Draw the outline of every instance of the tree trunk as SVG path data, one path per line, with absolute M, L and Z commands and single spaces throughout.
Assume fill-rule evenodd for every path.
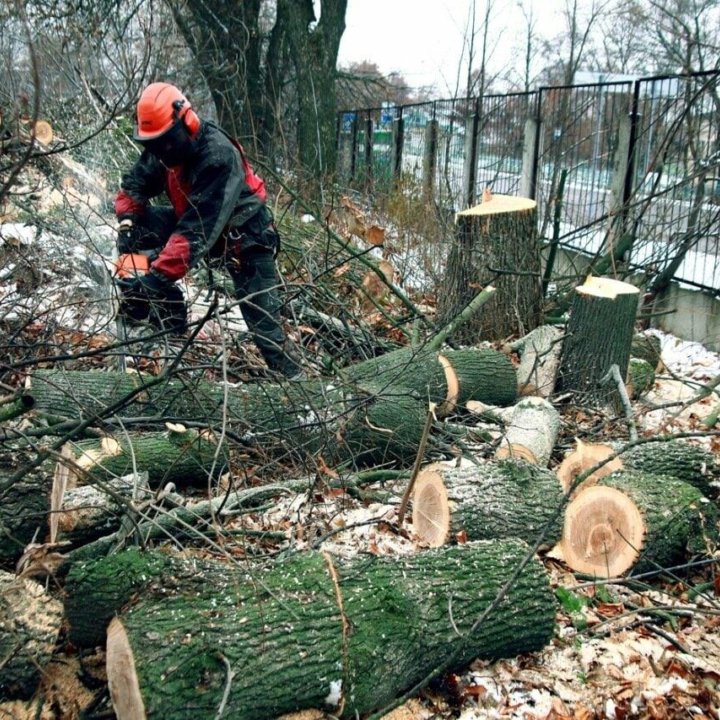
M 639 296 L 639 290 L 632 285 L 611 279 L 590 277 L 583 285 L 576 288 L 576 293 L 572 303 L 566 336 L 564 340 L 557 388 L 559 392 L 572 393 L 574 403 L 596 407 L 611 405 L 618 411 L 623 408 L 617 388 L 611 383 L 601 386 L 600 382 L 607 374 L 613 364 L 617 365 L 622 378 L 626 378 Z
M 496 458 L 519 458 L 543 467 L 547 467 L 561 426 L 561 419 L 556 409 L 545 398 L 529 397 L 523 399 L 515 405 L 510 415 L 502 441 L 495 454 Z
M 449 468 L 442 465 L 432 465 L 423 470 L 417 478 L 413 498 L 413 530 L 430 547 L 438 547 L 452 539 L 485 540 L 516 537 L 529 542 L 536 542 L 541 531 L 547 527 L 544 542 L 552 546 L 561 536 L 562 520 L 559 514 L 554 517 L 563 499 L 562 489 L 553 473 L 520 460 L 505 460 L 494 462 L 485 462 L 470 468 Z
M 63 611 L 61 603 L 49 596 L 40 584 L 32 580 L 22 579 L 0 570 L 0 700 L 29 698 L 37 687 L 42 669 L 52 654 L 61 626 Z
M 457 214 L 457 240 L 451 249 L 448 261 L 446 292 L 442 295 L 440 309 L 441 317 L 447 320 L 453 317 L 476 295 L 478 288 L 492 285 L 498 290 L 477 316 L 455 333 L 454 339 L 460 343 L 475 344 L 481 339 L 491 341 L 526 335 L 542 322 L 542 293 L 540 247 L 537 230 L 537 207 L 533 200 L 497 195 L 482 204 Z
M 344 561 L 324 553 L 299 553 L 264 568 L 243 569 L 215 562 L 136 553 L 130 564 L 143 586 L 135 588 L 130 606 L 120 615 L 123 633 L 115 622 L 108 635 L 108 679 L 118 719 L 148 717 L 164 718 L 214 717 L 222 703 L 228 718 L 258 720 L 305 708 L 326 708 L 336 716 L 351 717 L 383 706 L 458 652 L 452 667 L 460 668 L 476 657 L 497 658 L 540 649 L 551 639 L 554 625 L 554 602 L 545 570 L 532 559 L 499 605 L 469 638 L 463 637 L 490 604 L 528 550 L 524 542 L 510 541 L 469 544 L 401 558 L 366 556 Z M 107 608 L 108 588 L 126 574 L 127 565 L 122 554 L 85 567 L 88 609 Z M 120 710 L 129 707 L 143 710 L 122 716 Z
M 717 541 L 717 509 L 691 485 L 669 477 L 636 472 L 622 471 L 601 479 L 597 485 L 583 489 L 573 498 L 566 509 L 562 540 L 557 553 L 574 571 L 598 577 L 613 577 L 623 575 L 632 569 L 636 573 L 658 570 L 686 560 L 693 555 L 708 553 Z

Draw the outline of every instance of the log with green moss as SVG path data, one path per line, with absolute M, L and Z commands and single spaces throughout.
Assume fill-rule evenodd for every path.
M 111 438 L 80 440 L 67 445 L 70 456 L 76 463 L 76 467 L 69 470 L 79 484 L 97 481 L 105 482 L 137 471 L 147 473 L 150 486 L 156 488 L 170 481 L 178 486 L 201 485 L 218 476 L 227 469 L 229 461 L 227 443 L 219 444 L 218 436 L 209 431 L 200 431 L 178 424 L 168 423 L 165 430 L 158 432 L 138 433 L 119 432 Z
M 671 477 L 624 470 L 599 479 L 598 485 L 582 489 L 566 507 L 563 535 L 559 553 L 573 570 L 596 576 L 607 577 L 622 575 L 631 570 L 636 573 L 658 570 L 685 562 L 696 556 L 710 554 L 718 544 L 718 508 L 693 486 Z
M 668 475 L 694 486 L 703 494 L 713 498 L 720 490 L 720 460 L 709 450 L 697 444 L 680 439 L 674 439 L 663 442 L 651 442 L 635 446 L 624 452 L 620 457 L 624 467 L 633 470 L 653 474 Z
M 479 349 L 449 350 L 440 352 L 418 348 L 403 348 L 345 368 L 341 372 L 342 376 L 357 383 L 371 382 L 376 385 L 384 385 L 391 388 L 401 387 L 409 389 L 435 403 L 443 403 L 452 395 L 456 404 L 463 404 L 470 400 L 478 401 L 497 406 L 511 405 L 517 398 L 517 375 L 510 359 L 504 354 L 491 348 Z
M 661 364 L 661 342 L 659 337 L 652 335 L 646 335 L 638 333 L 634 335 L 631 345 L 631 357 L 646 361 L 655 371 Z
M 471 636 L 466 636 L 473 623 L 487 610 L 529 549 L 517 539 L 488 543 L 471 543 L 404 557 L 361 556 L 344 561 L 324 553 L 298 553 L 263 568 L 234 567 L 222 563 L 135 553 L 128 564 L 120 554 L 85 567 L 88 608 L 103 607 L 107 588 L 132 565 L 132 574 L 145 585 L 121 599 L 130 601 L 108 633 L 108 678 L 117 713 L 119 705 L 144 712 L 133 717 L 183 718 L 216 716 L 225 692 L 225 714 L 238 720 L 259 720 L 306 708 L 321 708 L 341 717 L 352 717 L 385 705 L 453 656 L 452 668 L 461 668 L 476 657 L 491 658 L 508 657 L 542 648 L 552 638 L 555 607 L 547 575 L 538 561 L 530 559 L 508 591 Z
M 643 359 L 631 357 L 628 364 L 627 383 L 629 395 L 633 398 L 637 398 L 648 392 L 653 386 L 655 382 L 655 373 L 652 365 Z
M 413 498 L 413 530 L 423 541 L 434 548 L 459 537 L 471 540 L 485 540 L 515 537 L 534 544 L 544 532 L 543 544 L 553 545 L 560 538 L 562 531 L 562 516 L 558 511 L 563 499 L 563 491 L 554 473 L 548 470 L 517 459 L 481 463 L 473 467 L 455 468 L 435 463 L 421 471 L 416 481 Z

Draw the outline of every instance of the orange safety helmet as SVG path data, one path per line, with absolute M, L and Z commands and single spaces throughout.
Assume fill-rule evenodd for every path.
M 191 136 L 195 135 L 200 126 L 200 120 L 185 95 L 175 86 L 164 82 L 155 82 L 146 87 L 141 95 L 136 107 L 137 121 L 134 135 L 134 139 L 141 142 L 153 140 L 159 138 L 176 125 L 182 119 Z

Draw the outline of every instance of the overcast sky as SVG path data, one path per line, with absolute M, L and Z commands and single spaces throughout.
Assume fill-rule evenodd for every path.
M 471 4 L 470 0 L 360 0 L 348 0 L 345 32 L 341 41 L 339 59 L 341 65 L 368 60 L 376 63 L 383 74 L 398 70 L 412 87 L 434 85 L 438 93 L 452 95 L 455 91 Z M 515 0 L 495 0 L 496 9 L 491 23 L 492 37 L 498 43 L 493 55 L 494 70 L 500 64 L 513 62 L 513 56 L 520 55 L 518 32 L 522 32 L 524 22 Z M 558 15 L 563 0 L 534 0 L 540 33 L 551 33 L 562 25 Z M 465 49 L 460 85 L 460 89 L 465 87 L 467 53 Z M 477 0 L 478 23 L 482 17 L 484 3 Z

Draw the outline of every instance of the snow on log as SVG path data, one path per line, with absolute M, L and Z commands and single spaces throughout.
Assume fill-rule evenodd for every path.
M 521 395 L 536 395 L 547 398 L 552 394 L 555 386 L 562 348 L 563 331 L 559 328 L 549 325 L 541 325 L 510 345 L 510 349 L 520 354 L 520 363 L 517 369 L 518 387 Z
M 117 719 L 155 717 L 165 720 L 214 717 L 222 705 L 227 716 L 240 720 L 260 720 L 307 708 L 322 708 L 339 717 L 352 717 L 384 706 L 453 656 L 453 670 L 463 667 L 473 659 L 509 657 L 542 648 L 553 636 L 555 605 L 547 574 L 538 561 L 531 559 L 498 605 L 471 635 L 467 635 L 530 549 L 515 539 L 449 547 L 405 557 L 361 556 L 348 560 L 317 552 L 297 553 L 262 568 L 137 552 L 115 555 L 86 566 L 87 608 L 97 608 L 107 601 L 107 588 L 125 576 L 128 565 L 143 583 L 121 599 L 129 604 L 108 629 L 108 678 Z
M 479 288 L 492 284 L 497 291 L 478 315 L 463 325 L 453 336 L 458 343 L 475 344 L 480 340 L 491 341 L 526 335 L 540 324 L 542 317 L 543 296 L 542 292 L 540 246 L 537 228 L 537 206 L 534 200 L 503 195 L 486 195 L 484 201 L 479 205 L 457 214 L 457 230 L 448 260 L 446 289 L 439 301 L 442 318 L 451 319 L 470 301 Z
M 538 397 L 528 397 L 519 401 L 513 408 L 506 426 L 505 433 L 495 454 L 497 459 L 512 458 L 520 458 L 530 463 L 547 467 L 561 426 L 560 414 L 546 399 Z
M 561 556 L 573 571 L 597 577 L 620 577 L 632 570 L 638 573 L 655 570 L 683 562 L 694 556 L 710 553 L 718 539 L 717 508 L 693 486 L 670 477 L 627 471 L 621 471 L 601 479 L 597 485 L 582 489 L 566 507 L 561 544 L 553 554 Z
M 595 407 L 611 405 L 618 411 L 623 409 L 617 388 L 611 383 L 601 387 L 601 382 L 613 365 L 617 365 L 622 379 L 626 377 L 639 297 L 639 289 L 630 284 L 603 277 L 589 277 L 584 284 L 576 288 L 562 350 L 557 387 L 558 392 L 571 393 L 573 403 L 581 405 L 586 404 Z
M 61 603 L 48 595 L 40 584 L 32 580 L 24 579 L 0 570 L 0 700 L 28 698 L 33 694 L 39 681 L 42 669 L 52 654 L 59 632 L 63 615 Z
M 515 537 L 534 544 L 542 530 L 546 531 L 545 543 L 552 545 L 561 537 L 562 519 L 558 512 L 564 494 L 553 472 L 516 459 L 481 463 L 476 466 L 461 468 L 448 467 L 442 464 L 432 464 L 421 471 L 416 481 L 413 497 L 413 530 L 422 542 L 432 547 L 438 547 L 454 539 L 482 540 Z

